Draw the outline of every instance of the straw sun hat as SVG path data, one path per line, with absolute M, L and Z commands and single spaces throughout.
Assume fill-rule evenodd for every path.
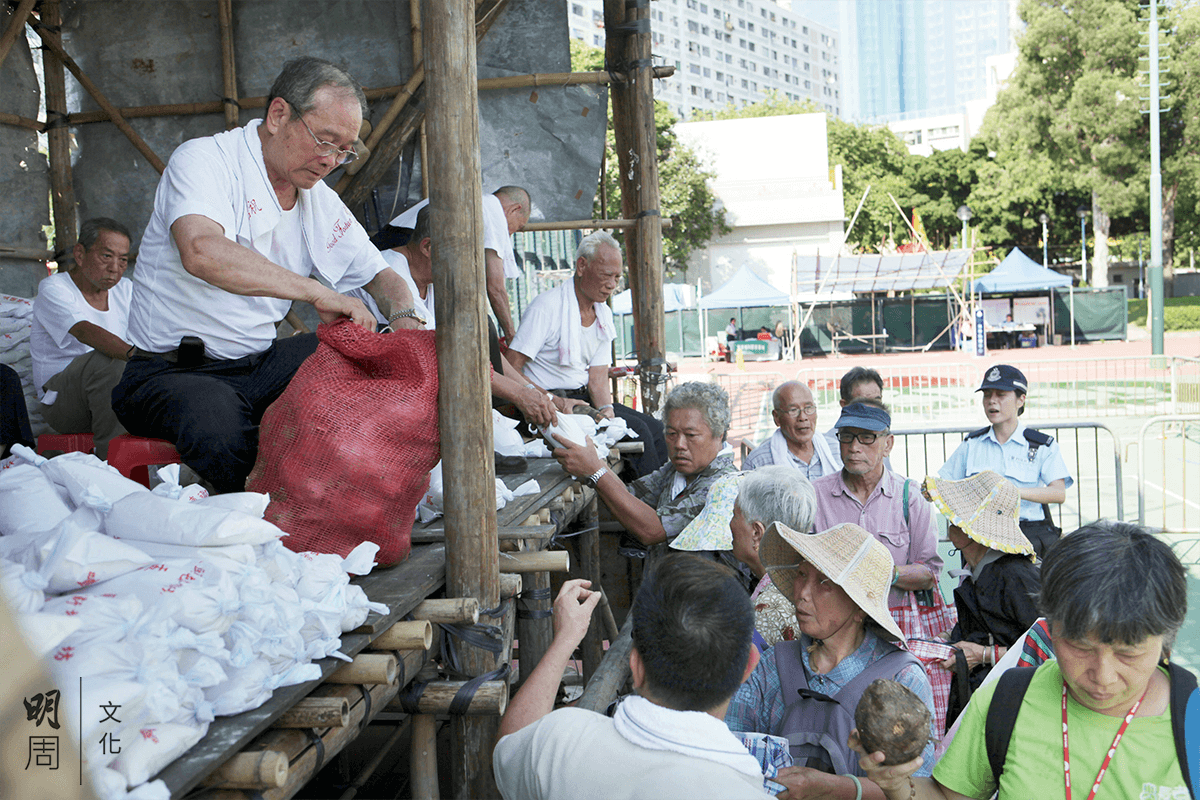
M 923 484 L 924 493 L 950 522 L 958 527 L 972 540 L 992 549 L 1011 554 L 1026 554 L 1033 558 L 1035 550 L 1019 526 L 1020 495 L 1016 486 L 993 471 L 983 471 L 967 479 L 954 481 L 927 476 Z
M 760 556 L 763 564 L 771 573 L 773 582 L 788 596 L 800 560 L 806 561 L 843 589 L 855 604 L 895 640 L 903 640 L 903 634 L 888 611 L 887 600 L 893 573 L 894 563 L 887 549 L 864 529 L 854 524 L 846 523 L 817 534 L 799 533 L 776 521 L 767 529 L 760 546 Z

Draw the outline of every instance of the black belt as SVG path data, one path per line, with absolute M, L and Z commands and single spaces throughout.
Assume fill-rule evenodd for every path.
M 159 358 L 173 364 L 178 363 L 179 348 L 162 353 L 148 351 L 134 346 L 130 355 L 131 358 Z M 210 364 L 222 360 L 205 356 L 201 356 L 200 365 Z

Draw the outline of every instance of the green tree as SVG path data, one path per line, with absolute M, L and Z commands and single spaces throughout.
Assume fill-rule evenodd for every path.
M 664 219 L 671 218 L 674 224 L 663 227 L 663 252 L 664 272 L 669 277 L 684 274 L 690 255 L 696 250 L 702 248 L 713 238 L 729 232 L 724 210 L 718 206 L 709 184 L 716 174 L 692 148 L 678 141 L 673 129 L 679 118 L 663 103 L 655 101 L 655 115 L 660 201 L 660 212 Z M 607 208 L 601 205 L 601 192 L 596 192 L 593 214 L 598 218 L 620 219 L 622 213 L 618 168 L 610 106 L 606 143 L 606 158 L 603 177 Z M 573 71 L 592 71 L 604 69 L 604 51 L 573 39 L 570 44 Z

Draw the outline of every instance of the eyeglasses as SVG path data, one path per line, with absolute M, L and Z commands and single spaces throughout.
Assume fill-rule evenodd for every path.
M 313 133 L 311 129 L 304 120 L 302 116 L 297 115 L 299 119 L 310 134 L 317 145 L 316 152 L 319 157 L 337 156 L 337 165 L 344 165 L 354 161 L 357 157 L 357 151 L 353 149 L 348 150 L 342 149 L 331 143 L 321 140 Z
M 817 411 L 815 404 L 807 404 L 803 406 L 792 406 L 786 409 L 776 409 L 776 412 L 795 419 L 801 416 L 813 416 Z
M 839 429 L 835 435 L 837 440 L 843 444 L 852 444 L 856 438 L 861 443 L 865 445 L 872 445 L 880 436 L 887 435 L 886 431 L 881 433 L 871 432 L 862 432 L 856 433 L 843 429 Z

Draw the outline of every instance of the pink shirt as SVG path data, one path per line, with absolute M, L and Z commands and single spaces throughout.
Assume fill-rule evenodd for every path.
M 919 481 L 911 480 L 909 484 L 909 525 L 905 524 L 902 502 L 904 478 L 886 468 L 883 476 L 864 504 L 846 489 L 842 471 L 816 479 L 812 483 L 816 493 L 817 507 L 814 523 L 815 531 L 820 532 L 844 523 L 854 523 L 864 528 L 887 548 L 896 565 L 923 564 L 933 572 L 936 581 L 943 563 L 937 552 L 938 536 L 931 506 L 921 495 Z M 892 588 L 889 594 L 889 607 L 907 604 L 906 592 Z

